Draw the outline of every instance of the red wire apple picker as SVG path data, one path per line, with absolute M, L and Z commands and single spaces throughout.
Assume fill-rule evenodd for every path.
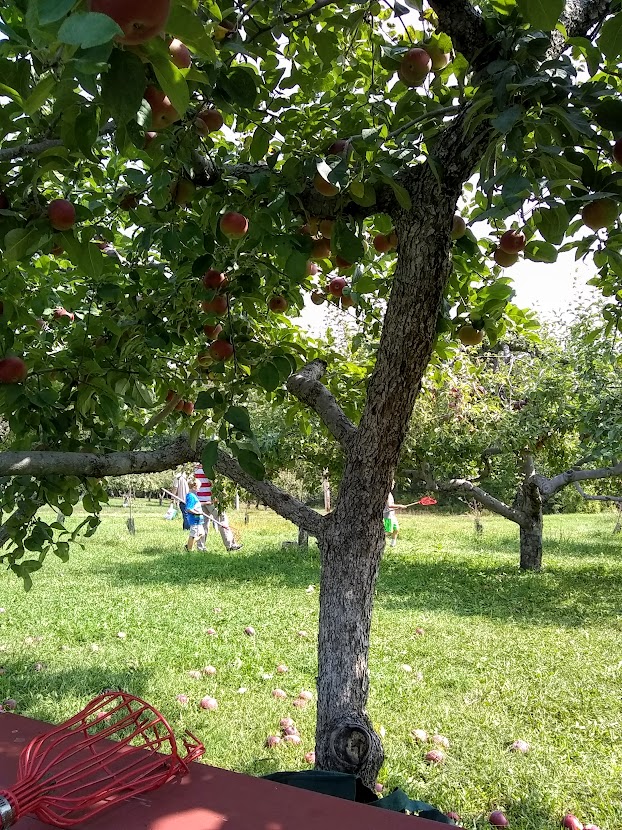
M 188 763 L 203 755 L 204 747 L 189 731 L 183 740 L 186 756 L 180 757 L 174 735 L 165 718 L 144 700 L 123 692 L 109 692 L 96 697 L 81 712 L 30 742 L 20 754 L 17 782 L 10 790 L 0 790 L 0 830 L 11 827 L 21 818 L 30 815 L 57 827 L 72 827 L 119 803 L 137 795 L 157 788 L 189 770 Z

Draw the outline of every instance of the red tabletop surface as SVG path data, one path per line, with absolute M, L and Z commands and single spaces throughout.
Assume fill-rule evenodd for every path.
M 190 774 L 161 788 L 116 806 L 81 825 L 86 830 L 319 830 L 440 830 L 441 824 L 291 787 L 193 762 Z M 9 788 L 15 779 L 19 755 L 29 739 L 50 729 L 50 725 L 13 714 L 2 714 L 0 718 L 0 788 Z M 19 830 L 49 830 L 49 826 L 35 819 L 25 818 L 18 823 Z

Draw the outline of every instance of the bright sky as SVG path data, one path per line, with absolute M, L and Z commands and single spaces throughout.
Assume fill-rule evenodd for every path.
M 544 320 L 556 319 L 580 305 L 585 306 L 601 295 L 593 287 L 586 284 L 595 272 L 594 266 L 574 259 L 574 252 L 570 251 L 560 255 L 555 264 L 535 263 L 528 260 L 521 260 L 505 273 L 513 278 L 516 295 L 514 299 L 515 304 L 522 308 L 530 308 L 537 312 L 539 317 Z

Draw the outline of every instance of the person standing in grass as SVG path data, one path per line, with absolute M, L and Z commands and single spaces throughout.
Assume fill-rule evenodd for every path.
M 205 535 L 196 545 L 199 550 L 205 550 L 205 540 L 211 522 L 218 529 L 224 546 L 229 551 L 235 551 L 241 549 L 242 545 L 236 542 L 233 531 L 229 526 L 226 512 L 218 510 L 212 493 L 212 482 L 206 475 L 201 466 L 196 466 L 195 471 L 195 478 L 197 482 L 197 492 L 204 511 Z
M 201 541 L 205 533 L 203 508 L 197 494 L 197 483 L 193 478 L 189 484 L 189 490 L 185 502 L 186 514 L 189 527 L 189 535 L 185 550 L 189 552 L 193 550 L 195 540 L 197 540 L 197 545 Z
M 395 481 L 393 480 L 391 487 L 383 513 L 383 519 L 385 535 L 390 537 L 390 546 L 395 548 L 399 531 L 399 523 L 397 519 L 396 510 L 401 509 L 406 509 L 409 505 L 396 504 L 393 495 L 393 490 L 395 487 Z
M 185 505 L 185 501 L 189 491 L 187 478 L 185 472 L 182 471 L 175 473 L 172 488 L 172 493 L 177 497 L 182 517 L 182 526 L 184 530 L 189 530 L 189 525 Z

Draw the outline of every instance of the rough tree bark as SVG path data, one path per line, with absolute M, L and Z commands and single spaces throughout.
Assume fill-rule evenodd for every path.
M 523 480 L 516 497 L 514 506 L 522 513 L 522 520 L 520 524 L 520 570 L 540 571 L 542 564 L 543 532 L 543 499 L 537 484 L 533 455 L 526 453 L 523 459 Z

